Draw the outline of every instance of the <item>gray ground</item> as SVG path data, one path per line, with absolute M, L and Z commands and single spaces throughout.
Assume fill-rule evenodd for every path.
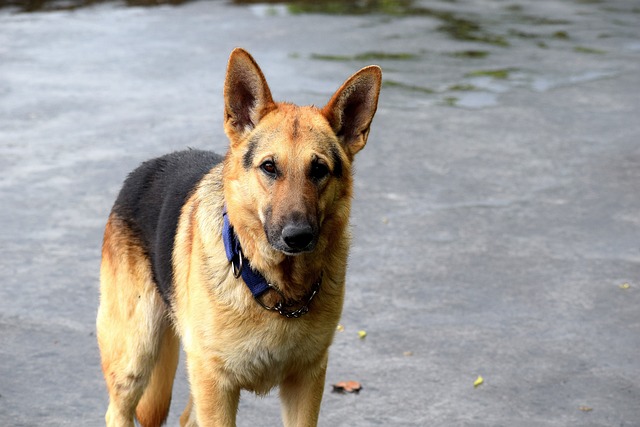
M 343 320 L 332 349 L 320 426 L 640 426 L 640 4 L 636 1 L 477 1 L 385 2 L 390 13 L 343 14 L 292 13 L 287 6 L 239 6 L 221 2 L 196 2 L 176 7 L 129 8 L 113 3 L 70 11 L 19 13 L 6 8 L 0 14 L 0 426 L 96 426 L 102 423 L 107 401 L 94 334 L 102 226 L 125 174 L 146 158 L 189 146 L 224 151 L 221 92 L 227 57 L 233 46 L 247 47 L 261 64 L 276 99 L 322 106 L 341 82 L 360 67 L 374 62 L 383 66 L 385 84 L 369 143 L 358 157 L 353 221 L 354 239 Z M 279 425 L 277 393 L 263 399 L 243 394 L 238 425 Z M 175 425 L 188 393 L 184 370 L 180 368 L 169 425 Z M 333 395 L 330 384 L 347 379 L 359 380 L 365 389 L 358 395 Z M 478 25 L 459 37 L 463 18 Z M 473 388 L 479 374 L 485 383 Z

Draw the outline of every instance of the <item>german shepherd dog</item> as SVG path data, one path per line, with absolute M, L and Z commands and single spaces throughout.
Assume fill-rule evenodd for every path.
M 352 160 L 365 145 L 377 106 L 382 74 L 378 66 L 364 67 L 345 82 L 323 108 L 274 102 L 265 78 L 253 58 L 240 48 L 230 54 L 224 87 L 224 128 L 231 144 L 225 157 L 199 150 L 180 151 L 145 162 L 128 176 L 110 213 L 104 235 L 100 276 L 100 304 L 97 316 L 97 337 L 110 401 L 105 417 L 107 426 L 134 426 L 134 416 L 142 426 L 160 426 L 167 418 L 181 341 L 186 354 L 190 391 L 190 401 L 180 419 L 182 426 L 234 426 L 241 388 L 262 395 L 279 386 L 284 426 L 317 426 L 329 349 L 342 311 L 349 240 L 348 225 L 352 193 Z

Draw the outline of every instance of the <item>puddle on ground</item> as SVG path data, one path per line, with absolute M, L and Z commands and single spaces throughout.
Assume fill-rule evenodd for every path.
M 539 93 L 550 91 L 559 88 L 575 85 L 588 83 L 617 76 L 620 72 L 612 70 L 588 70 L 578 74 L 570 75 L 536 75 L 534 71 L 518 70 L 510 70 L 508 74 L 488 72 L 476 72 L 468 73 L 459 83 L 450 85 L 445 89 L 438 90 L 407 84 L 392 80 L 384 80 L 384 88 L 411 91 L 416 96 L 420 97 L 429 104 L 473 109 L 489 107 L 498 105 L 500 95 L 516 89 L 524 89 Z
M 624 46 L 625 48 L 626 49 L 632 52 L 640 52 L 640 41 L 634 41 L 636 42 L 632 42 L 628 43 Z
M 404 66 L 400 61 L 428 61 L 435 53 L 427 50 L 392 52 L 377 52 L 365 51 L 349 55 L 328 53 L 313 53 L 304 59 L 323 61 L 374 61 L 392 72 L 385 76 L 384 85 L 388 90 L 411 92 L 420 104 L 432 104 L 468 108 L 482 108 L 498 105 L 500 95 L 516 89 L 525 89 L 538 93 L 615 76 L 617 72 L 609 69 L 584 71 L 577 74 L 562 75 L 538 70 L 530 63 L 519 64 L 518 56 L 514 56 L 514 61 L 520 67 L 468 69 L 477 61 L 482 64 L 492 64 L 485 59 L 501 56 L 503 51 L 525 43 L 538 50 L 559 49 L 584 55 L 605 55 L 606 51 L 598 48 L 580 44 L 573 34 L 574 21 L 563 16 L 542 16 L 532 13 L 532 8 L 517 4 L 508 4 L 496 10 L 494 16 L 483 14 L 473 7 L 462 7 L 454 2 L 445 0 L 426 2 L 406 0 L 378 0 L 330 1 L 294 0 L 289 2 L 275 1 L 237 0 L 233 3 L 247 5 L 259 16 L 294 16 L 302 14 L 357 15 L 372 15 L 383 16 L 389 22 L 408 17 L 423 17 L 437 21 L 435 31 L 446 34 L 448 38 L 465 43 L 463 48 L 439 53 L 463 61 L 457 68 L 461 72 L 454 72 L 445 78 L 452 80 L 416 85 L 415 80 L 425 80 L 416 76 L 416 67 Z M 593 3 L 591 13 L 603 12 L 598 4 Z M 638 45 L 628 44 L 625 49 L 638 52 Z
M 505 47 L 510 45 L 505 36 L 490 32 L 468 14 L 463 15 L 450 10 L 422 6 L 423 3 L 410 0 L 356 0 L 328 1 L 292 0 L 284 2 L 280 1 L 250 0 L 234 0 L 233 3 L 249 5 L 252 11 L 259 16 L 311 14 L 354 15 L 384 15 L 391 18 L 414 17 L 428 17 L 440 21 L 437 31 L 448 34 L 451 38 L 461 41 L 476 42 Z M 438 3 L 448 3 L 442 0 Z
M 530 86 L 533 91 L 540 92 L 544 92 L 561 87 L 592 82 L 598 80 L 616 76 L 618 72 L 611 70 L 601 70 L 597 71 L 594 70 L 590 71 L 586 71 L 580 74 L 565 76 L 536 76 L 531 79 Z
M 456 106 L 467 108 L 481 108 L 494 106 L 498 105 L 498 94 L 489 92 L 481 91 L 474 91 L 472 92 L 464 92 L 456 95 L 456 100 L 454 104 Z

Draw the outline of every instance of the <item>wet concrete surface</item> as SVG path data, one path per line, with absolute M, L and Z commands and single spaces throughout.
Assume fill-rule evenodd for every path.
M 365 2 L 338 15 L 303 2 L 292 6 L 196 1 L 174 7 L 138 8 L 111 2 L 69 11 L 17 13 L 15 7 L 0 10 L 0 426 L 101 426 L 107 401 L 94 334 L 102 226 L 126 173 L 146 158 L 189 146 L 224 151 L 227 143 L 222 131 L 222 86 L 228 54 L 235 45 L 247 48 L 261 64 L 276 99 L 322 106 L 341 82 L 360 67 L 375 62 L 384 68 L 384 87 L 368 145 L 357 157 L 356 192 L 352 220 L 354 235 L 342 325 L 332 348 L 320 426 L 640 426 L 640 3 L 627 1 L 484 1 Z M 243 394 L 237 425 L 280 425 L 276 391 L 265 399 Z M 175 425 L 188 395 L 184 366 L 180 366 L 168 425 Z M 334 395 L 329 384 L 350 379 L 363 383 L 359 395 Z M 485 383 L 474 388 L 478 375 Z

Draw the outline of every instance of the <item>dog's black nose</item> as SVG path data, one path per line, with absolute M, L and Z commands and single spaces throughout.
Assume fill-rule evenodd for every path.
M 312 227 L 308 224 L 287 224 L 282 230 L 282 238 L 287 246 L 291 249 L 297 251 L 301 251 L 307 249 L 314 239 L 314 235 Z

